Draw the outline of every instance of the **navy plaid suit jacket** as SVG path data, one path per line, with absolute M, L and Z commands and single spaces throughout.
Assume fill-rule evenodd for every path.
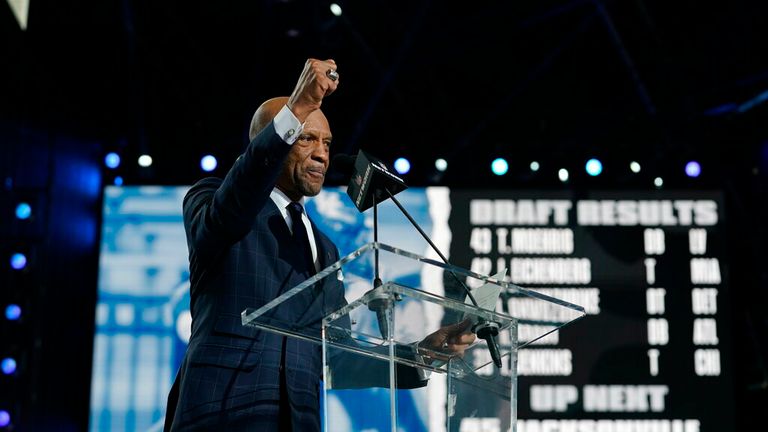
M 286 388 L 292 406 L 292 422 L 298 430 L 319 428 L 319 382 L 321 378 L 321 349 L 319 345 L 242 326 L 240 314 L 247 307 L 258 308 L 309 277 L 311 273 L 293 244 L 288 226 L 269 196 L 291 147 L 282 141 L 271 124 L 249 144 L 243 156 L 237 160 L 225 179 L 207 178 L 196 183 L 184 198 L 183 212 L 188 244 L 190 265 L 192 331 L 188 347 L 169 398 L 166 419 L 166 430 L 206 429 L 234 422 L 243 417 L 269 418 L 275 412 L 280 396 L 279 369 L 284 342 Z M 283 309 L 276 318 L 287 321 L 321 317 L 321 305 L 344 304 L 343 288 L 337 285 L 313 294 L 322 298 L 305 298 L 302 308 Z M 338 260 L 338 251 L 329 238 L 313 226 L 321 269 Z M 259 424 L 251 424 L 256 431 Z

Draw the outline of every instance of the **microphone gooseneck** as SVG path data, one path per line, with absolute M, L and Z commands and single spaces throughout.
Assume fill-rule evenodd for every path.
M 501 356 L 498 343 L 496 337 L 499 332 L 499 327 L 497 323 L 488 321 L 478 317 L 478 323 L 473 327 L 473 331 L 482 339 L 486 341 L 492 361 L 498 368 L 502 368 Z M 423 237 L 442 260 L 445 264 L 449 264 L 447 259 L 407 211 L 394 196 L 392 193 L 385 189 L 390 198 Z M 480 308 L 471 291 L 466 285 L 453 271 L 448 271 L 464 290 L 470 300 L 474 306 Z
M 381 335 L 383 339 L 389 339 L 391 335 L 389 327 L 389 323 L 387 311 L 391 309 L 392 304 L 392 300 L 387 293 L 379 292 L 368 302 L 368 309 L 376 313 L 378 323 Z M 374 251 L 374 273 L 373 290 L 383 285 L 379 271 L 379 251 L 377 247 Z M 378 219 L 377 204 L 374 197 L 373 207 L 374 215 L 373 221 L 374 235 L 374 242 L 378 242 Z
M 357 156 L 339 154 L 334 157 L 333 164 L 336 170 L 351 176 L 347 193 L 361 213 L 372 206 L 374 210 L 374 241 L 378 243 L 378 223 L 377 204 L 386 199 L 390 198 L 437 254 L 445 264 L 449 264 L 447 259 L 413 218 L 394 196 L 394 195 L 407 188 L 403 180 L 388 170 L 382 162 L 368 155 L 361 150 Z M 498 368 L 502 367 L 500 351 L 496 337 L 500 331 L 497 323 L 478 317 L 478 321 L 473 327 L 472 331 L 476 333 L 478 337 L 486 341 L 493 362 Z M 391 309 L 392 299 L 384 293 L 373 298 L 368 305 L 369 309 L 376 312 L 382 336 L 387 340 L 390 335 L 386 311 Z M 449 272 L 462 288 L 474 306 L 480 308 L 471 291 L 461 279 L 453 272 Z M 374 282 L 374 290 L 383 284 L 379 276 L 378 249 L 375 249 L 374 266 L 375 273 Z

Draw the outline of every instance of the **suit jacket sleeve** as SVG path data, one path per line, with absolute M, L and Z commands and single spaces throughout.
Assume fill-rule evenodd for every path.
M 223 180 L 212 178 L 203 179 L 192 187 L 185 196 L 183 206 L 184 222 L 190 254 L 190 263 L 194 265 L 214 259 L 226 249 L 244 237 L 252 228 L 257 214 L 267 202 L 282 169 L 283 164 L 291 148 L 275 132 L 274 125 L 271 123 L 250 142 L 244 154 L 239 157 Z
M 333 386 L 338 389 L 348 389 L 378 387 L 389 388 L 389 365 L 387 361 L 377 359 L 337 349 L 332 356 Z M 421 375 L 416 367 L 397 362 L 395 372 L 396 382 L 395 387 L 401 389 L 410 389 L 423 387 L 427 385 L 428 380 Z M 415 352 L 409 346 L 395 345 L 396 356 L 415 361 Z M 375 350 L 384 355 L 389 351 L 387 347 Z

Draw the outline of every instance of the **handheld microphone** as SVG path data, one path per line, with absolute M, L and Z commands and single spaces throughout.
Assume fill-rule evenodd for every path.
M 368 303 L 368 309 L 376 313 L 377 321 L 383 339 L 387 339 L 391 336 L 389 326 L 387 311 L 391 308 L 393 301 L 386 293 L 379 293 L 372 298 Z M 381 286 L 382 282 L 380 278 L 376 277 L 373 284 L 374 288 L 375 289 Z
M 499 327 L 497 323 L 484 320 L 481 320 L 475 327 L 473 330 L 478 337 L 486 341 L 492 361 L 500 369 L 502 366 L 501 356 L 496 338 L 499 332 Z

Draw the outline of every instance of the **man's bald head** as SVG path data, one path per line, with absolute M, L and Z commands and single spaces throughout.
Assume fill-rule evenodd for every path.
M 277 114 L 288 101 L 288 97 L 282 96 L 284 97 L 276 97 L 268 100 L 261 104 L 255 112 L 250 125 L 249 134 L 249 140 L 253 140 L 257 134 L 263 130 L 274 118 Z

